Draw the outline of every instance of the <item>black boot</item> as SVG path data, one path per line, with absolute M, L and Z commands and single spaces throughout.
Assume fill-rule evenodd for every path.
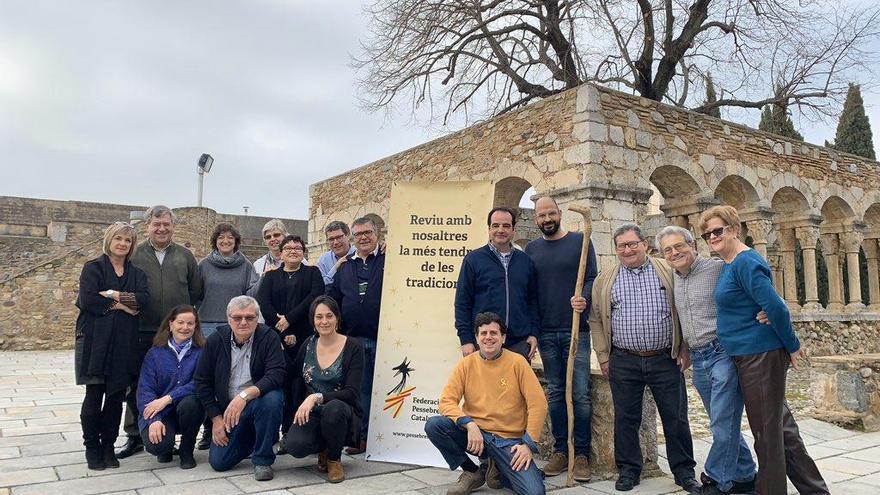
M 85 447 L 85 455 L 87 463 L 89 469 L 96 470 L 104 470 L 105 466 L 100 441 L 100 431 L 98 425 L 98 416 L 93 414 L 84 414 L 82 412 L 80 416 L 83 433 L 83 443 Z
M 107 468 L 119 468 L 120 464 L 116 456 L 114 449 L 114 444 L 115 443 L 111 442 L 102 446 L 103 453 L 102 451 L 103 459 L 104 463 Z
M 88 469 L 95 470 L 105 470 L 105 464 L 104 460 L 103 453 L 100 447 L 87 447 L 85 453 L 87 464 Z

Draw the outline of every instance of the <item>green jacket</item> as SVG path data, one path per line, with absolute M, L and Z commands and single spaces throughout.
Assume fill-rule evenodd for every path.
M 155 333 L 166 315 L 175 307 L 182 304 L 194 305 L 201 298 L 203 290 L 203 283 L 195 257 L 190 250 L 173 242 L 167 247 L 162 265 L 160 265 L 150 242 L 148 240 L 139 244 L 138 248 L 130 261 L 147 275 L 150 303 L 140 315 L 139 332 Z

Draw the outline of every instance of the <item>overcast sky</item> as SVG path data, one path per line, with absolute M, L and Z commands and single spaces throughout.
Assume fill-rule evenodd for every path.
M 240 213 L 246 204 L 254 215 L 306 218 L 310 184 L 413 146 L 456 129 L 428 131 L 410 122 L 408 114 L 366 114 L 357 107 L 353 71 L 348 64 L 367 28 L 359 0 L 307 1 L 258 0 L 209 2 L 197 1 L 94 1 L 0 0 L 0 195 L 137 204 L 166 203 L 173 207 L 195 205 L 197 185 L 196 162 L 200 153 L 210 153 L 216 161 L 205 182 L 205 205 L 225 213 Z M 799 126 L 807 141 L 819 143 L 834 136 L 834 127 L 805 122 Z M 875 145 L 880 143 L 880 99 L 876 92 L 864 94 L 873 127 Z M 756 126 L 757 112 L 742 122 Z

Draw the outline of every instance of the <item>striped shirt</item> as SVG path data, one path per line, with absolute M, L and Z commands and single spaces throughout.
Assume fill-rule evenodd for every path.
M 618 275 L 612 286 L 611 295 L 611 323 L 612 345 L 622 349 L 645 352 L 665 349 L 672 346 L 673 321 L 666 290 L 648 259 L 641 267 L 631 268 L 621 265 Z
M 716 304 L 714 297 L 715 289 L 724 261 L 714 258 L 707 258 L 697 255 L 691 266 L 688 274 L 683 276 L 674 270 L 674 286 L 675 304 L 679 319 L 683 338 L 691 349 L 702 347 L 712 342 L 717 336 Z
M 507 270 L 509 266 L 510 261 L 513 247 L 506 253 L 501 252 L 490 242 L 488 245 L 490 249 L 498 258 L 502 264 L 505 270 Z

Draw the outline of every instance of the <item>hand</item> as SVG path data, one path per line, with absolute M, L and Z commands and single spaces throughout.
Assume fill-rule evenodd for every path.
M 289 324 L 285 316 L 283 315 L 277 314 L 276 316 L 278 317 L 278 321 L 275 326 L 276 329 L 280 331 L 284 331 L 288 329 L 289 328 Z
M 159 444 L 162 440 L 166 433 L 165 425 L 161 421 L 157 421 L 150 424 L 148 437 L 152 444 Z
M 295 413 L 294 423 L 300 426 L 304 425 L 309 422 L 310 413 L 313 409 L 317 401 L 315 394 L 311 394 L 305 398 L 305 399 Z
M 462 356 L 465 357 L 474 352 L 475 352 L 475 348 L 474 344 L 472 344 L 468 343 L 461 346 L 461 348 Z
M 148 420 L 152 418 L 173 402 L 173 399 L 168 395 L 161 397 L 156 399 L 147 404 L 144 409 L 143 415 L 144 419 Z
M 682 373 L 686 370 L 691 366 L 691 360 L 689 351 L 686 347 L 682 346 L 682 348 L 679 352 L 677 357 L 676 362 L 680 369 Z
M 472 421 L 466 424 L 467 436 L 467 445 L 466 450 L 472 454 L 479 457 L 483 452 L 484 446 L 484 442 L 481 431 L 474 421 Z
M 223 447 L 227 446 L 229 441 L 226 431 L 225 426 L 224 420 L 222 416 L 217 416 L 212 419 L 212 442 L 216 445 Z
M 610 373 L 610 369 L 609 362 L 604 362 L 606 363 L 600 363 L 600 367 L 602 374 L 605 378 L 609 378 Z
M 342 264 L 343 264 L 347 261 L 348 257 L 347 256 L 343 256 L 339 258 L 334 266 L 334 271 L 338 271 Z
M 275 270 L 279 268 L 280 267 L 270 263 L 266 263 L 264 267 L 264 274 Z
M 386 243 L 383 241 L 382 241 L 378 243 L 379 251 L 380 254 L 385 254 L 386 250 Z
M 766 313 L 762 310 L 760 311 L 759 311 L 756 317 L 757 321 L 763 324 L 769 325 L 771 324 L 768 318 Z
M 571 305 L 572 309 L 578 313 L 582 313 L 587 309 L 587 305 L 585 297 L 580 296 L 573 296 L 571 299 Z
M 533 336 L 529 336 L 526 340 L 530 347 L 528 358 L 530 362 L 534 357 L 537 351 L 538 341 L 537 343 L 537 338 Z
M 295 345 L 297 340 L 295 335 L 288 335 L 284 337 L 284 345 L 288 347 L 291 347 Z
M 798 360 L 802 358 L 807 358 L 806 352 L 804 348 L 800 348 L 800 349 L 790 354 L 790 359 L 792 367 L 796 370 L 799 370 L 800 368 L 798 364 Z
M 512 455 L 511 464 L 510 462 L 511 468 L 515 471 L 522 471 L 528 468 L 532 460 L 532 454 L 528 446 L 524 444 L 513 445 L 511 449 Z
M 231 432 L 232 430 L 239 422 L 241 414 L 248 402 L 236 395 L 230 402 L 225 411 L 223 416 L 223 420 L 225 424 L 226 431 Z
M 116 302 L 111 308 L 111 309 L 116 310 L 120 310 L 129 314 L 129 315 L 136 316 L 139 314 L 139 311 L 136 311 L 123 304 Z
M 113 291 L 112 295 L 110 294 L 110 290 L 100 291 L 99 293 L 101 296 L 112 299 L 118 302 L 119 300 L 119 291 Z

